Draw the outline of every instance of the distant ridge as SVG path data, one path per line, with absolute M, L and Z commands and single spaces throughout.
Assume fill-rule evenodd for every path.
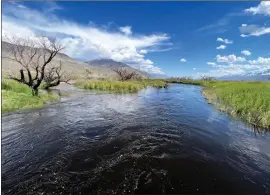
M 127 67 L 131 68 L 131 67 L 124 63 L 115 61 L 111 59 L 106 58 L 102 58 L 100 59 L 96 59 L 89 61 L 85 62 L 92 66 L 99 66 L 111 68 L 111 67 L 116 68 L 124 67 L 129 68 Z
M 266 70 L 268 71 L 265 71 L 261 73 L 251 74 L 239 75 L 235 75 L 219 77 L 218 79 L 221 80 L 233 80 L 238 81 L 242 80 L 249 81 L 269 81 L 270 83 L 270 70 Z
M 148 77 L 147 73 L 132 67 L 124 63 L 115 61 L 111 59 L 106 58 L 102 58 L 100 59 L 96 59 L 89 61 L 86 62 L 90 67 L 99 68 L 106 70 L 109 74 L 109 72 L 113 72 L 112 68 L 125 68 L 131 71 L 136 71 L 139 75 L 143 77 L 143 78 Z
M 111 69 L 114 68 L 119 68 L 123 67 L 131 71 L 136 71 L 141 77 L 145 78 L 149 77 L 154 78 L 164 78 L 165 76 L 163 75 L 153 74 L 145 72 L 130 66 L 124 63 L 115 61 L 111 59 L 107 58 L 96 59 L 85 62 L 71 58 L 71 57 L 63 53 L 60 53 L 53 59 L 52 64 L 56 63 L 58 64 L 60 59 L 61 59 L 63 66 L 63 70 L 72 75 L 77 76 L 83 76 L 86 74 L 85 70 L 88 69 L 92 72 L 91 77 L 96 78 L 101 77 L 106 78 L 113 78 L 117 77 L 117 74 Z M 11 54 L 8 50 L 8 48 L 13 44 L 6 42 L 2 41 L 2 70 L 3 73 L 18 72 L 21 67 L 20 64 L 6 58 L 3 58 L 5 56 L 9 58 Z

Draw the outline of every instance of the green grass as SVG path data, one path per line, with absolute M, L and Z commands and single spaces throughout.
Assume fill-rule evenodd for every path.
M 32 89 L 25 85 L 12 80 L 9 80 L 5 79 L 3 80 L 2 81 L 2 91 L 1 89 L 2 95 L 2 111 L 3 113 L 22 109 L 37 108 L 39 108 L 43 106 L 49 101 L 55 101 L 58 99 L 57 97 L 52 95 L 45 92 L 40 92 L 38 96 L 32 96 Z
M 165 81 L 156 79 L 144 79 L 140 80 L 125 81 L 107 80 L 96 80 L 80 81 L 76 82 L 75 86 L 86 89 L 95 90 L 109 91 L 118 92 L 136 92 L 148 86 L 156 87 L 157 88 L 161 88 L 165 87 L 166 83 Z
M 182 77 L 184 78 L 172 78 L 166 79 L 166 82 L 171 83 L 175 83 L 186 84 L 197 85 L 201 85 L 201 80 L 195 80 L 191 78 L 187 77 Z
M 217 105 L 220 109 L 229 113 L 230 114 L 238 116 L 243 119 L 255 126 L 264 128 L 270 130 L 270 82 L 260 82 L 224 81 L 220 81 L 188 80 L 181 80 L 177 83 L 192 84 L 200 85 L 206 87 L 201 91 L 209 101 L 209 102 Z

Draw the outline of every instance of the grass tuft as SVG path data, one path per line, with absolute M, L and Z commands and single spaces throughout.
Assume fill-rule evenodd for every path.
M 18 82 L 11 80 L 6 79 L 2 80 L 2 91 L 1 89 L 2 97 L 2 113 L 9 112 L 21 109 L 38 108 L 43 107 L 46 103 L 46 102 L 59 100 L 57 99 L 59 98 L 53 95 L 52 95 L 45 92 L 39 92 L 41 93 L 37 96 L 32 96 L 32 89 L 27 86 Z
M 93 90 L 111 91 L 118 92 L 135 92 L 140 91 L 138 90 L 148 87 L 146 86 L 150 86 L 158 88 L 162 88 L 166 86 L 166 82 L 161 80 L 155 79 L 145 79 L 141 80 L 127 81 L 105 80 L 94 80 L 82 81 L 78 81 L 75 85 L 80 88 L 88 89 Z
M 261 127 L 270 130 L 270 82 L 254 82 L 232 81 L 220 81 L 216 80 L 210 81 L 199 80 L 185 79 L 179 79 L 177 80 L 172 80 L 176 83 L 191 84 L 200 85 L 205 87 L 202 92 L 209 102 L 217 105 L 220 109 L 229 113 L 229 114 L 238 116 L 253 125 L 257 127 Z

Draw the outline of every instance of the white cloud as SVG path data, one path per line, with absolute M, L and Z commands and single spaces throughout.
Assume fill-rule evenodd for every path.
M 257 59 L 253 60 L 249 60 L 248 63 L 242 64 L 237 63 L 234 59 L 230 61 L 235 61 L 227 64 L 217 64 L 213 62 L 207 62 L 207 64 L 211 65 L 212 69 L 209 72 L 197 73 L 199 75 L 204 75 L 218 77 L 222 76 L 235 75 L 241 75 L 248 74 L 250 75 L 259 73 L 262 74 L 267 74 L 270 70 L 270 58 L 258 57 Z
M 27 7 L 23 8 L 18 7 L 18 4 L 7 3 L 3 6 L 2 21 L 2 35 L 28 37 L 49 36 L 55 37 L 66 46 L 64 52 L 71 57 L 83 60 L 88 60 L 96 58 L 110 58 L 114 60 L 123 62 L 141 70 L 151 73 L 164 74 L 160 68 L 156 67 L 150 59 L 145 58 L 144 54 L 152 49 L 156 50 L 167 49 L 162 47 L 169 45 L 170 37 L 166 34 L 161 34 L 139 35 L 133 33 L 128 35 L 127 36 L 128 30 L 126 33 L 120 32 L 111 32 L 107 29 L 105 30 L 94 25 L 83 25 L 69 21 L 60 19 L 56 15 L 43 13 L 43 12 L 28 8 Z
M 131 35 L 132 34 L 131 27 L 132 26 L 126 26 L 124 27 L 120 27 L 119 30 L 125 34 L 127 35 Z
M 249 60 L 248 62 L 251 64 L 257 64 L 266 65 L 270 65 L 270 58 L 267 58 L 259 57 L 255 60 Z
M 234 42 L 232 41 L 227 39 L 219 38 L 221 37 L 217 38 L 217 39 L 218 42 L 222 42 L 226 44 L 232 44 Z
M 193 70 L 196 70 L 196 68 L 193 68 Z
M 211 66 L 215 66 L 217 64 L 214 62 L 207 62 L 207 64 Z
M 244 27 L 248 25 L 247 24 L 243 24 L 240 26 Z
M 139 51 L 140 54 L 144 54 L 148 53 L 147 50 L 143 49 Z
M 20 5 L 19 3 L 18 7 L 21 8 L 27 8 L 23 5 Z
M 233 63 L 238 62 L 243 62 L 247 60 L 243 57 L 237 57 L 236 55 L 232 54 L 227 56 L 223 56 L 217 55 L 216 58 L 217 62 Z
M 179 60 L 181 61 L 179 62 L 186 62 L 187 60 L 183 58 Z
M 220 50 L 221 49 L 225 49 L 226 47 L 226 45 L 221 45 L 216 48 L 216 49 Z
M 263 1 L 256 7 L 251 7 L 247 9 L 245 9 L 245 12 L 248 13 L 252 13 L 253 15 L 262 14 L 260 15 L 270 16 L 270 2 L 268 1 Z
M 252 55 L 251 54 L 251 52 L 247 50 L 245 50 L 241 51 L 242 54 L 248 56 Z
M 204 75 L 218 77 L 222 76 L 237 75 L 251 74 L 262 73 L 266 72 L 270 70 L 270 65 L 264 64 L 265 65 L 253 64 L 255 65 L 247 64 L 239 64 L 231 63 L 233 64 L 221 65 L 217 65 L 213 66 L 213 70 L 212 68 L 209 72 L 199 73 L 197 74 Z
M 243 74 L 245 73 L 245 69 L 244 71 L 241 67 L 237 66 L 230 65 L 232 66 L 226 65 L 217 65 L 219 66 L 215 67 L 209 71 L 207 72 L 199 72 L 196 74 L 203 76 L 209 76 L 218 77 L 230 75 Z
M 223 42 L 223 39 L 221 38 L 217 38 L 217 41 L 222 42 Z
M 259 36 L 263 35 L 268 34 L 270 33 L 270 27 L 263 27 L 256 25 L 252 24 L 250 25 L 246 25 L 239 27 L 239 28 L 241 35 L 239 36 L 244 37 L 255 36 Z

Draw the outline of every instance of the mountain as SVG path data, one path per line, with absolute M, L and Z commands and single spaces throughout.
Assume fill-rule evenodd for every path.
M 113 70 L 113 69 L 124 68 L 130 71 L 135 71 L 142 77 L 147 77 L 147 73 L 144 72 L 134 68 L 124 63 L 115 61 L 111 59 L 108 59 L 105 58 L 101 59 L 97 59 L 86 62 L 89 66 L 90 68 L 94 70 L 97 69 L 102 70 L 106 76 L 111 77 L 116 77 L 117 75 Z
M 62 64 L 62 70 L 66 72 L 72 76 L 80 77 L 85 75 L 87 69 L 90 70 L 90 68 L 88 64 L 74 59 L 63 53 L 58 53 L 53 59 L 51 63 L 53 65 L 58 65 L 61 58 Z M 18 63 L 12 60 L 5 58 L 6 57 L 12 57 L 12 55 L 9 50 L 10 46 L 11 48 L 13 44 L 2 41 L 1 45 L 2 49 L 2 73 L 6 74 L 7 73 L 17 74 L 20 69 L 21 69 L 21 65 Z M 25 58 L 27 61 L 28 56 L 26 54 Z M 20 46 L 23 47 L 25 46 Z
M 62 64 L 62 70 L 71 75 L 71 77 L 78 78 L 83 78 L 87 75 L 86 70 L 92 71 L 90 75 L 88 74 L 89 77 L 94 78 L 115 78 L 118 76 L 113 70 L 113 68 L 125 68 L 131 71 L 136 71 L 140 76 L 144 78 L 148 77 L 157 78 L 157 76 L 153 74 L 149 74 L 134 68 L 124 63 L 115 61 L 111 59 L 107 59 L 105 58 L 101 59 L 97 59 L 85 62 L 74 59 L 67 55 L 63 53 L 58 53 L 53 59 L 51 63 L 53 65 L 57 65 L 61 58 Z M 9 48 L 12 47 L 12 44 L 7 42 L 2 41 L 2 73 L 6 74 L 8 73 L 17 74 L 21 68 L 20 64 L 16 62 L 4 57 L 12 57 L 12 55 L 9 51 Z M 25 46 L 20 46 L 23 47 Z
M 233 80 L 238 81 L 242 80 L 249 81 L 270 81 L 270 70 L 266 70 L 268 71 L 265 71 L 261 73 L 251 74 L 239 75 L 235 75 L 219 77 L 218 80 Z
M 87 63 L 92 66 L 103 67 L 111 68 L 111 67 L 115 68 L 126 67 L 124 68 L 131 67 L 126 64 L 121 62 L 119 62 L 115 61 L 111 59 L 107 59 L 103 58 L 105 59 L 97 59 L 86 62 Z
M 134 68 L 124 63 L 115 61 L 111 59 L 94 59 L 96 60 L 92 60 L 85 63 L 87 63 L 91 66 L 98 67 L 102 67 L 111 69 L 112 68 L 122 68 L 120 67 L 131 69 L 129 70 L 134 70 L 142 76 L 144 77 L 157 78 L 167 78 L 167 76 L 165 75 L 156 74 L 152 73 L 148 73 Z
M 71 77 L 78 78 L 83 78 L 87 75 L 86 70 L 92 71 L 91 72 L 90 78 L 111 77 L 117 77 L 117 74 L 113 71 L 111 67 L 117 68 L 124 67 L 133 71 L 135 70 L 137 73 L 143 77 L 146 77 L 146 74 L 123 63 L 114 61 L 110 59 L 98 59 L 86 62 L 84 62 L 74 59 L 67 55 L 63 53 L 58 53 L 53 59 L 50 65 L 58 65 L 61 58 L 62 66 L 62 70 L 71 75 Z M 2 51 L 2 72 L 4 75 L 9 74 L 17 74 L 21 68 L 21 64 L 7 58 L 13 57 L 9 50 L 13 45 L 10 43 L 2 41 L 1 43 Z M 25 55 L 26 62 L 29 56 Z M 25 47 L 24 45 L 20 47 Z

